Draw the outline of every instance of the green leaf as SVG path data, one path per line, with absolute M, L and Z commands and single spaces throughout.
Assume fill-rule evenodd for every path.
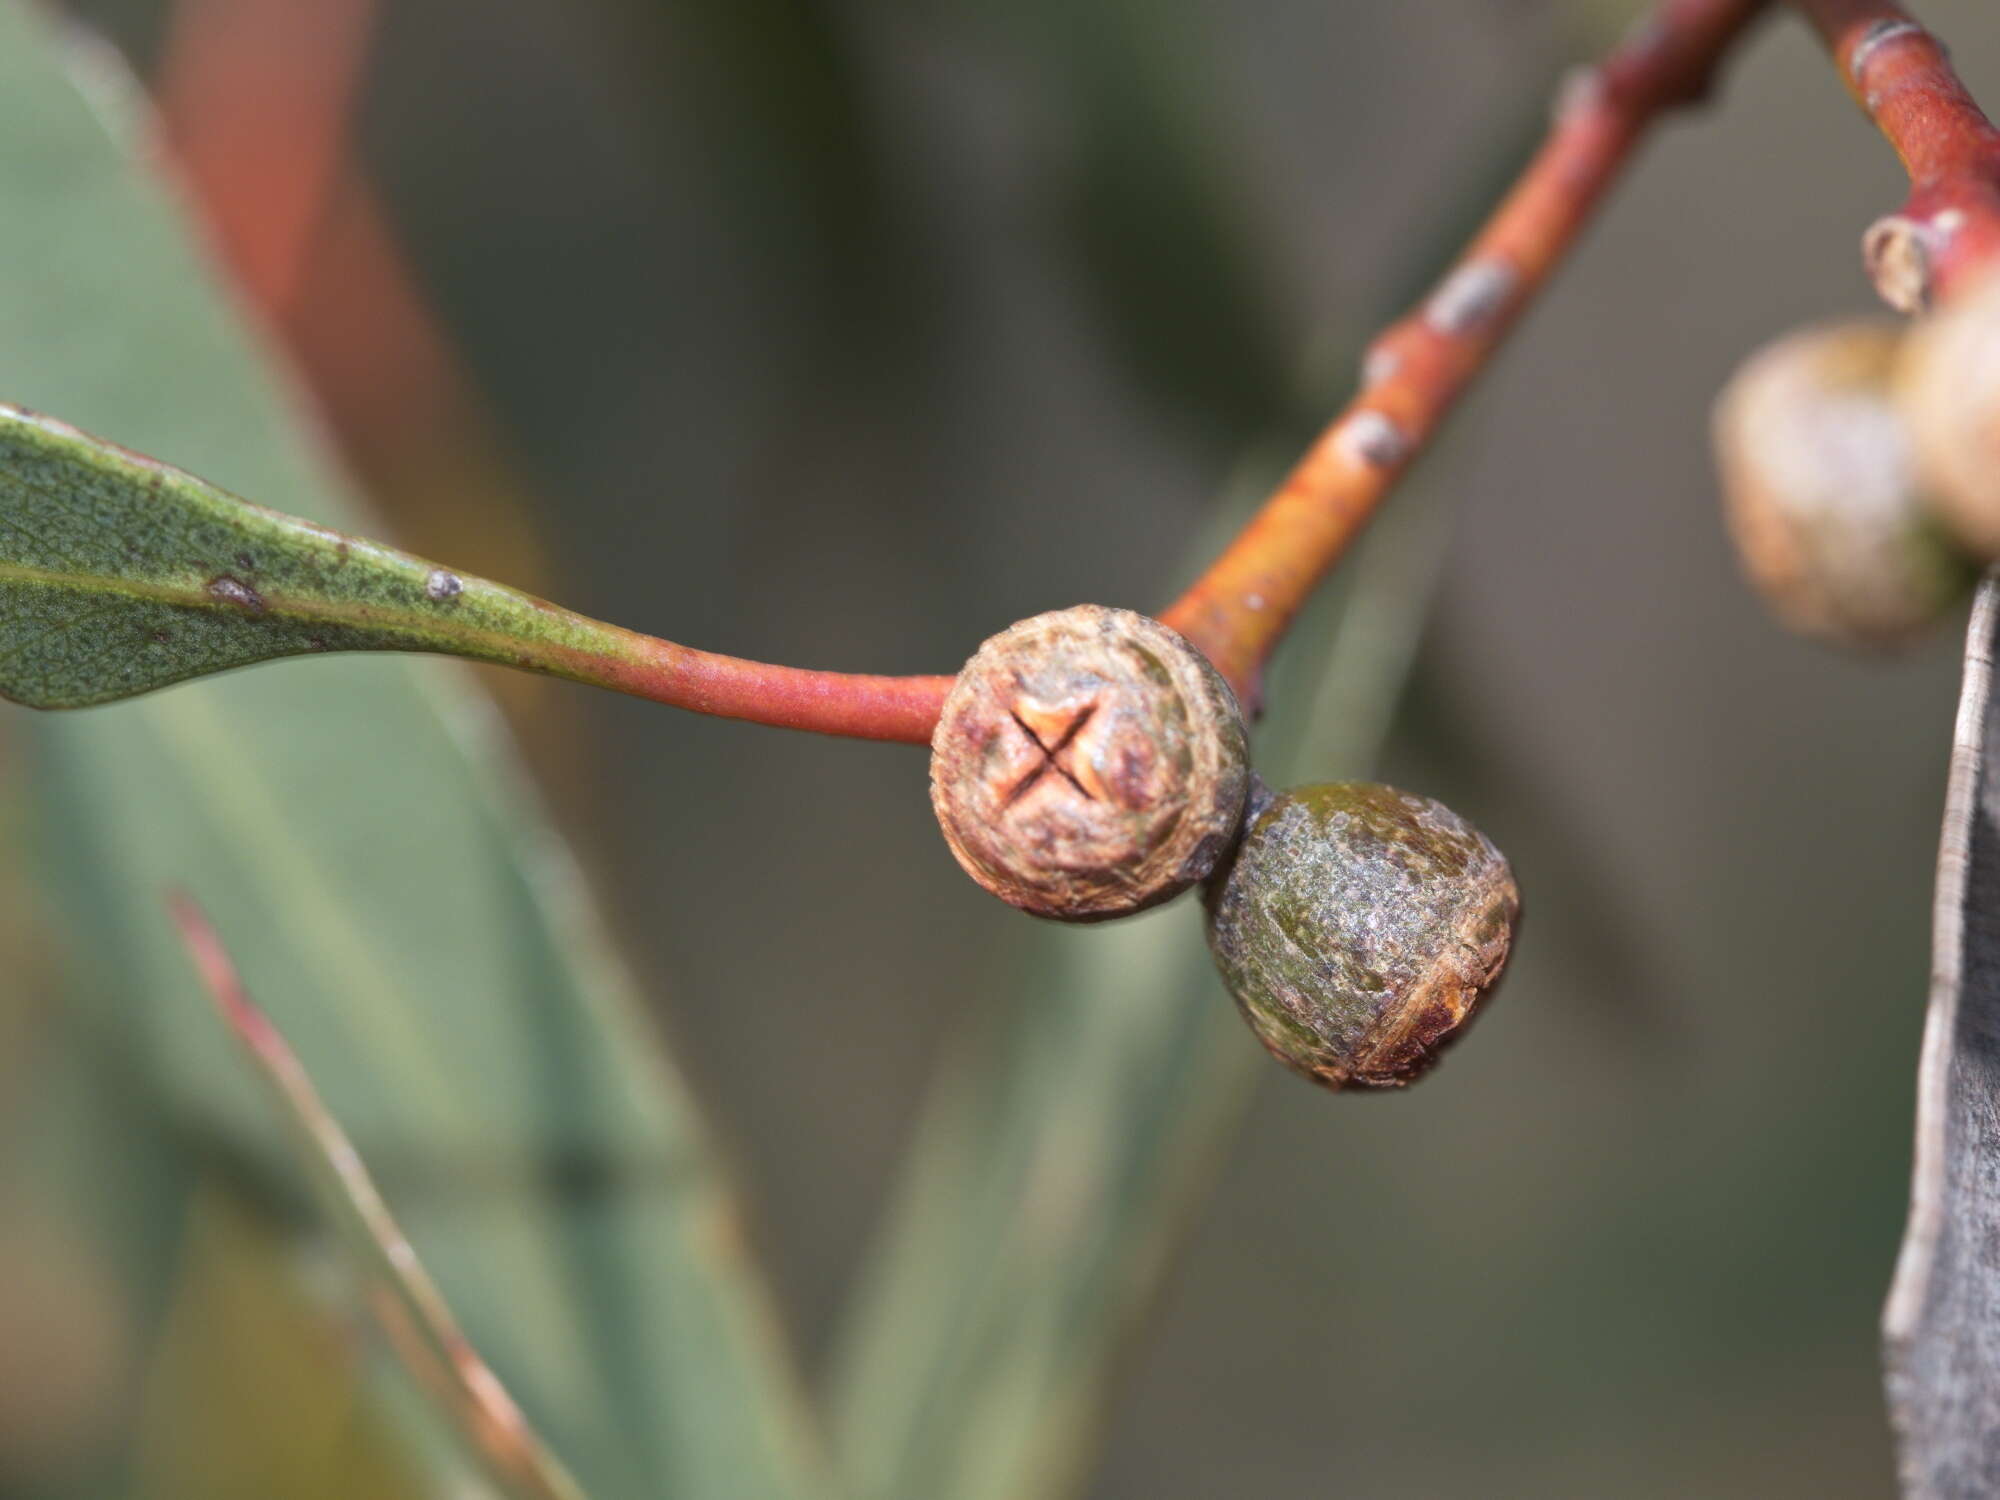
M 4 727 L 33 750 L 39 879 L 61 919 L 83 1072 L 47 1138 L 77 1143 L 67 1178 L 132 1287 L 139 1338 L 157 1348 L 197 1185 L 218 1180 L 268 1227 L 315 1230 L 285 1134 L 203 1005 L 160 898 L 173 885 L 201 901 L 369 1162 L 400 1223 L 491 1366 L 595 1500 L 660 1496 L 796 1497 L 819 1491 L 811 1430 L 758 1273 L 743 1250 L 734 1196 L 680 1079 L 661 1054 L 625 968 L 607 944 L 568 855 L 538 816 L 490 709 L 448 663 L 333 656 L 183 686 L 131 703 L 65 715 L 11 715 Z M 273 496 L 324 526 L 353 527 L 358 519 L 224 293 L 192 253 L 168 192 L 131 164 L 119 76 L 91 71 L 93 112 L 63 72 L 39 7 L 0 0 L 0 391 L 188 464 L 243 493 Z M 313 1493 L 320 1476 L 269 1493 Z
M 622 658 L 641 637 L 582 617 L 510 588 L 453 571 L 386 546 L 248 503 L 176 468 L 99 440 L 47 416 L 0 403 L 0 695 L 37 708 L 71 708 L 103 703 L 249 663 L 327 651 L 413 651 L 445 654 L 602 681 L 605 658 Z
M 1197 906 L 1191 900 L 1093 934 L 1042 931 L 1022 989 L 1030 998 L 1002 1037 L 962 1056 L 932 1091 L 884 1237 L 865 1276 L 830 1381 L 836 1451 L 851 1492 L 875 1500 L 1043 1500 L 1074 1491 L 1086 1474 L 1118 1351 L 1133 1331 L 1220 1158 L 1254 1081 L 1272 1065 L 1237 1017 L 1208 960 Z M 1272 720 L 1260 735 L 1259 764 L 1275 784 L 1366 773 L 1414 650 L 1442 540 L 1439 508 L 1405 500 L 1382 520 L 1349 568 L 1356 580 L 1345 595 L 1316 604 L 1297 629 L 1302 641 L 1336 642 L 1324 666 L 1281 659 Z

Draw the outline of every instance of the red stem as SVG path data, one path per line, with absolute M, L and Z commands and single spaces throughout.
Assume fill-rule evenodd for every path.
M 1853 96 L 1895 149 L 1911 179 L 1912 191 L 1901 213 L 1871 229 L 1867 245 L 1870 269 L 1886 298 L 1909 312 L 1951 295 L 2000 253 L 2000 135 L 1956 75 L 1944 46 L 1899 5 L 1868 0 L 1792 0 L 1823 38 Z
M 449 348 L 427 315 L 348 142 L 349 123 L 380 0 L 320 0 L 305 8 L 280 0 L 178 0 L 156 87 L 165 132 L 177 167 L 206 217 L 216 248 L 241 288 L 287 339 L 347 440 L 365 448 L 379 476 L 386 447 L 473 442 L 472 399 Z M 950 678 L 857 676 L 766 665 L 621 631 L 617 655 L 553 652 L 535 668 L 707 714 L 837 735 L 927 743 Z M 314 270 L 331 241 L 345 260 L 347 299 Z
M 572 662 L 537 662 L 543 670 L 695 712 L 780 727 L 856 738 L 928 744 L 953 678 L 937 676 L 868 676 L 787 667 L 710 653 L 655 638 L 634 635 L 629 659 L 577 654 Z

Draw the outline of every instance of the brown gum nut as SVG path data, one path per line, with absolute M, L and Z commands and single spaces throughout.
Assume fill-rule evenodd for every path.
M 1904 333 L 1898 323 L 1862 321 L 1807 328 L 1770 344 L 1747 360 L 1717 398 L 1713 428 L 1727 521 L 1743 568 L 1773 611 L 1792 630 L 1850 647 L 1890 650 L 1916 640 L 1941 619 L 1968 589 L 1973 572 L 1944 527 L 1920 478 L 1908 424 L 1892 399 L 1891 381 Z
M 1096 922 L 1163 903 L 1206 876 L 1236 837 L 1247 791 L 1247 735 L 1234 695 L 1206 658 L 1170 627 L 1131 611 L 1084 604 L 1021 621 L 985 642 L 956 679 L 932 739 L 932 801 L 947 843 L 968 875 L 1002 900 L 1039 916 Z
M 2000 559 L 2000 274 L 1995 272 L 1955 298 L 1943 310 L 1914 326 L 1895 375 L 1899 405 L 1909 424 L 1916 460 L 1944 522 L 1975 555 L 1989 563 Z

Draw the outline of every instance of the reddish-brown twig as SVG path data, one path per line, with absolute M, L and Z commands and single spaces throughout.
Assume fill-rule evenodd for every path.
M 1163 616 L 1209 654 L 1249 707 L 1257 703 L 1262 666 L 1315 586 L 1357 536 L 1391 487 L 1566 253 L 1649 124 L 1664 110 L 1702 95 L 1716 63 L 1763 7 L 1759 0 L 1665 0 L 1596 68 L 1574 74 L 1562 92 L 1549 138 L 1456 266 L 1420 310 L 1385 333 L 1370 350 L 1361 391 L 1233 543 Z
M 1903 209 L 1871 226 L 1864 238 L 1864 256 L 1872 279 L 1885 299 L 1903 312 L 1918 312 L 1950 294 L 1974 272 L 2000 256 L 2000 135 L 1958 79 L 1943 45 L 1898 5 L 1867 0 L 1792 0 L 1823 38 L 1850 91 L 1893 146 L 1911 179 L 1912 191 Z

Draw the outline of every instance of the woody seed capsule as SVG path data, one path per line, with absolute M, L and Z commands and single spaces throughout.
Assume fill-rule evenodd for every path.
M 1756 354 L 1732 378 L 1716 402 L 1713 427 L 1727 520 L 1743 567 L 1775 614 L 1797 632 L 1852 647 L 1881 650 L 1910 644 L 1939 622 L 1969 589 L 1973 571 L 1934 512 L 1938 496 L 1923 484 L 1908 422 L 1892 400 L 1892 378 L 1904 334 L 1894 323 L 1856 322 L 1813 327 L 1784 337 Z
M 1426 1071 L 1496 985 L 1508 955 L 1520 900 L 1507 860 L 1477 831 L 1438 802 L 1372 783 L 1336 783 L 1295 788 L 1268 799 L 1255 812 L 1233 859 L 1212 879 L 1207 894 L 1209 943 L 1218 968 L 1247 1022 L 1266 1048 L 1287 1066 L 1329 1088 L 1401 1086 Z
M 1946 525 L 1983 562 L 2000 561 L 2000 272 L 1993 272 L 1913 329 L 1896 371 L 1897 395 L 1910 427 L 1916 460 Z
M 932 742 L 932 801 L 946 840 L 961 866 L 984 888 L 1022 910 L 1059 920 L 1096 922 L 1165 902 L 1209 874 L 1233 839 L 1242 817 L 1248 777 L 1245 728 L 1234 695 L 1206 658 L 1169 626 L 1130 611 L 1086 605 L 1028 618 L 987 641 L 965 666 L 946 700 Z

